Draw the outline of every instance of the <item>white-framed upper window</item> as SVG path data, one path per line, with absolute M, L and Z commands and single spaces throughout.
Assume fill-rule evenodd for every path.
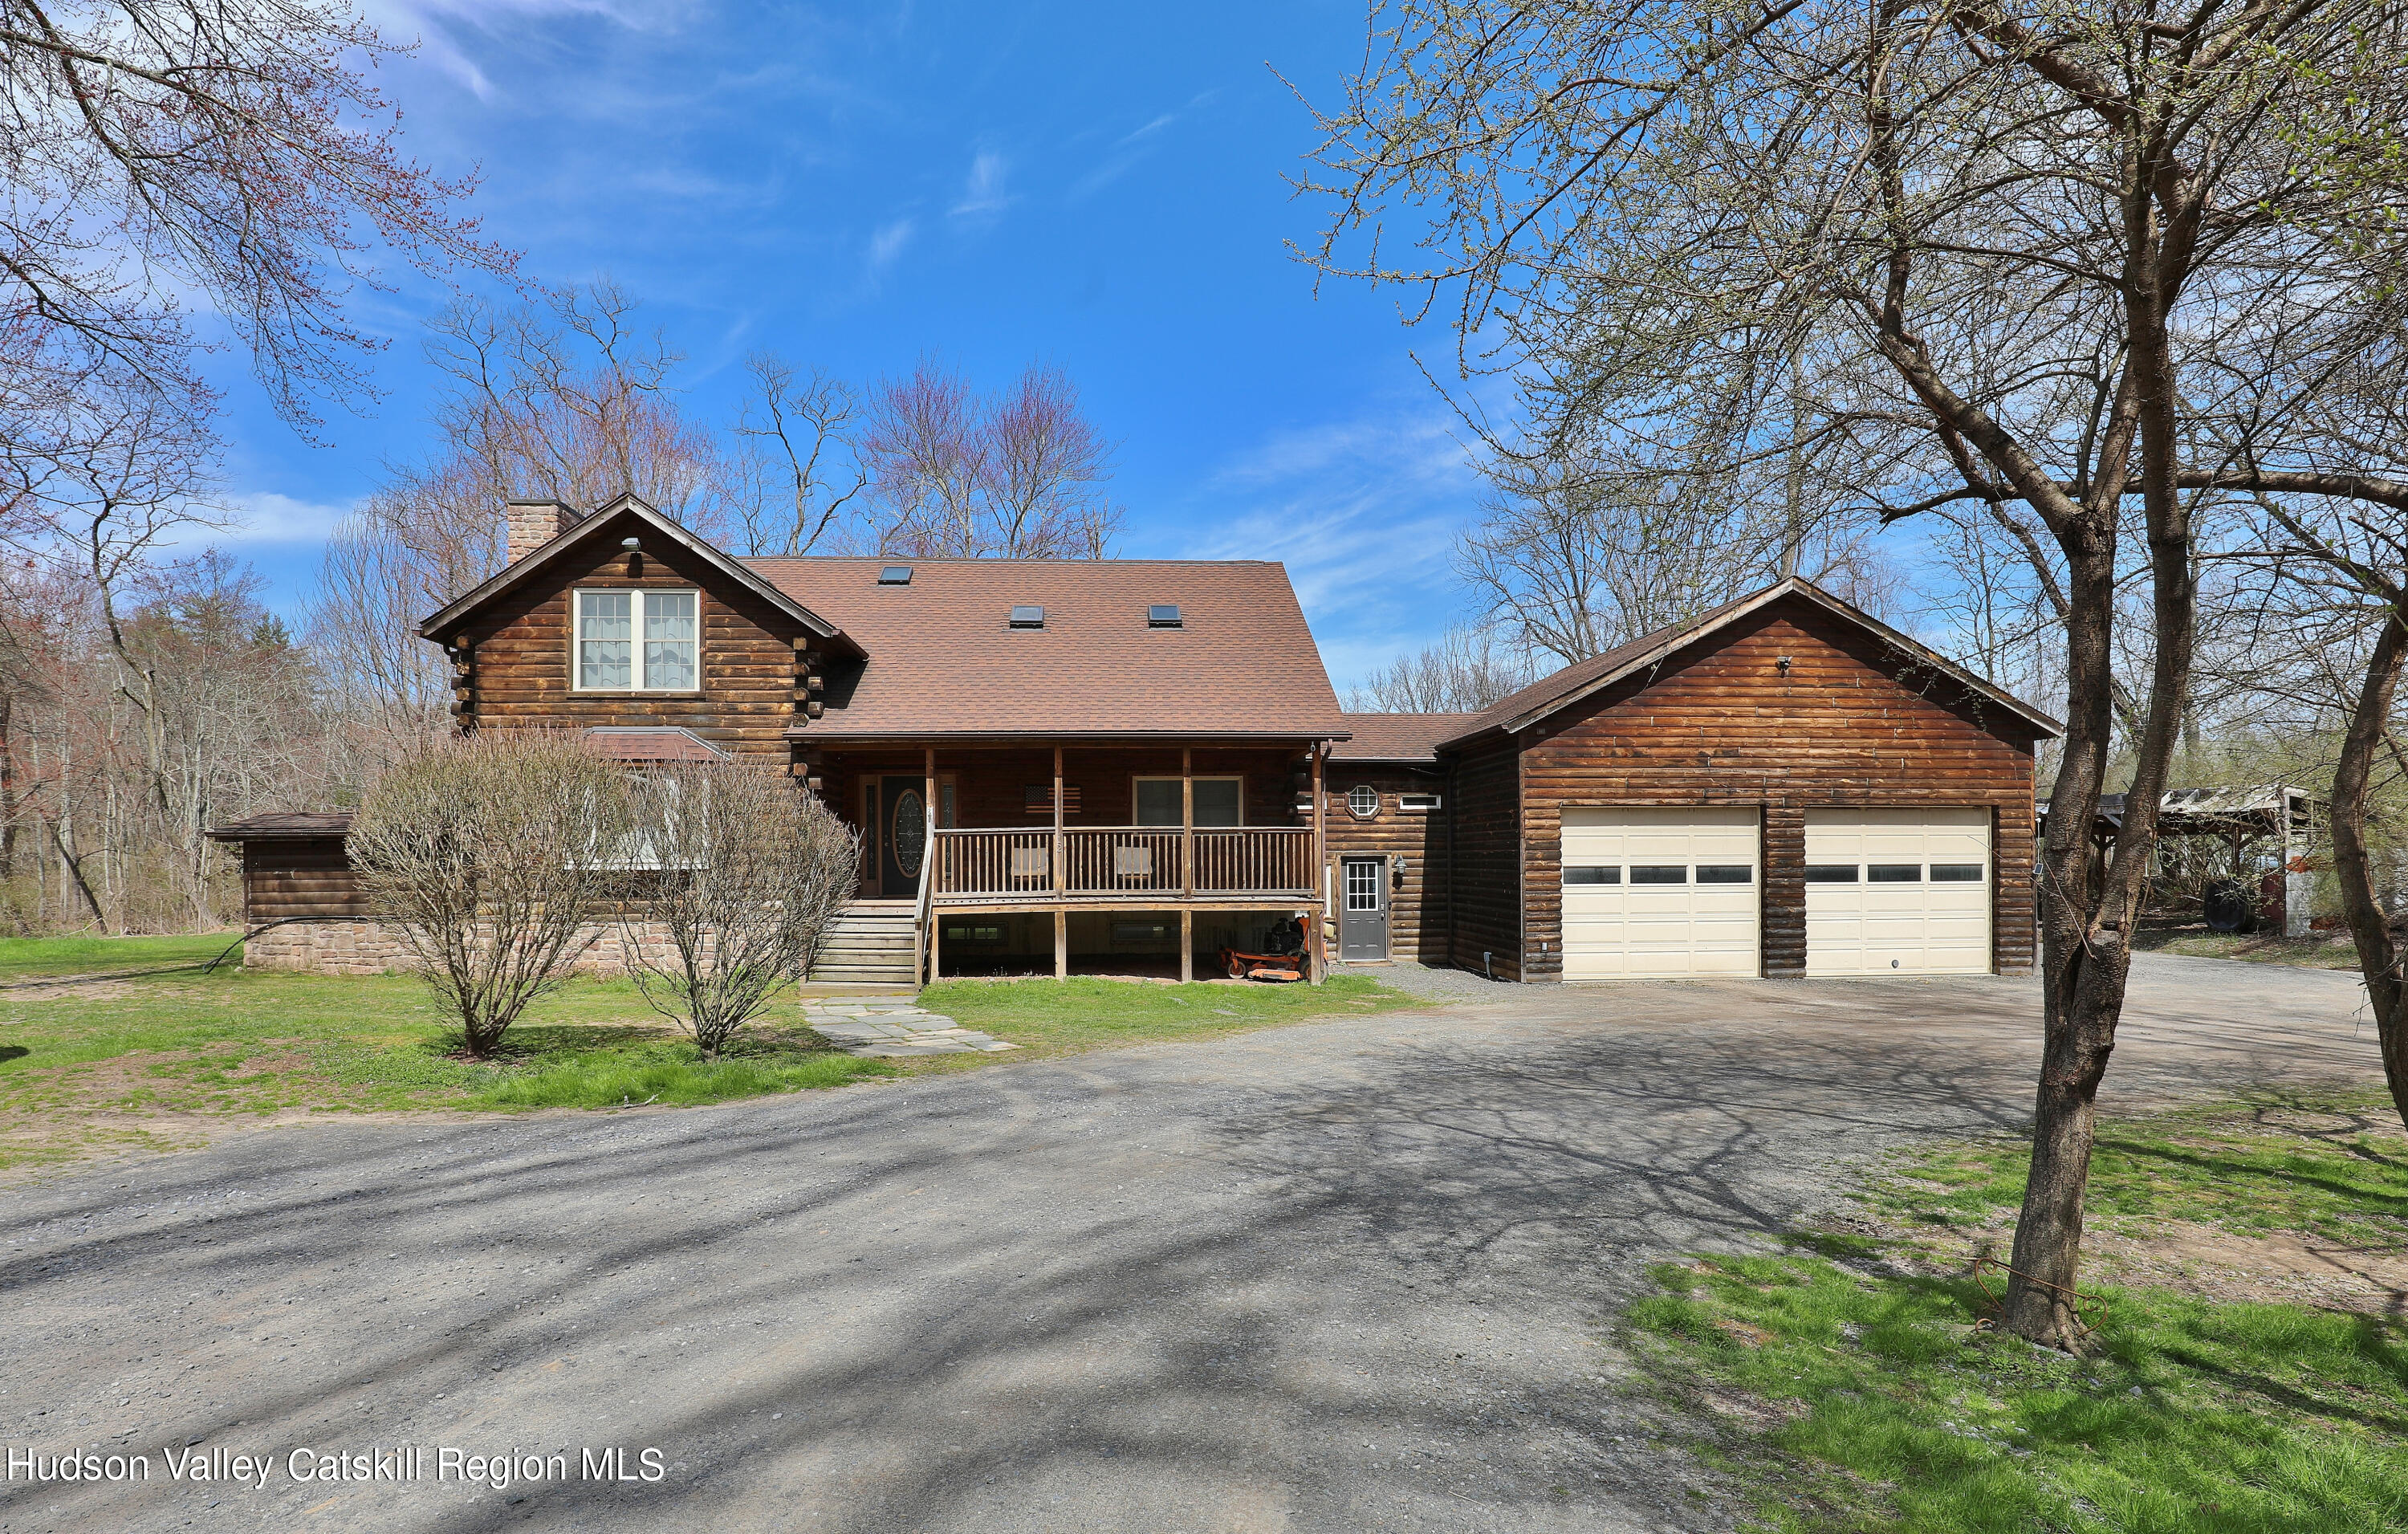
M 1350 813 L 1359 819 L 1372 819 L 1379 813 L 1382 796 L 1370 785 L 1358 784 L 1349 790 L 1345 801 Z
M 693 692 L 699 688 L 698 594 L 691 590 L 621 589 L 575 591 L 574 685 L 580 691 Z
M 1197 777 L 1192 780 L 1194 796 L 1194 824 L 1198 827 L 1226 827 L 1242 825 L 1242 779 L 1238 777 Z M 1181 777 L 1135 779 L 1133 824 L 1144 826 L 1180 826 L 1182 823 Z

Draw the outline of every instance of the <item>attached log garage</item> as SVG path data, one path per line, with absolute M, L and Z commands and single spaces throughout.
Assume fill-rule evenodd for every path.
M 2033 962 L 2034 746 L 2059 732 L 2053 720 L 1807 581 L 1792 581 L 1565 669 L 1502 701 L 1437 745 L 1449 816 L 1448 960 L 1458 967 L 1526 981 L 1957 973 L 2028 970 Z

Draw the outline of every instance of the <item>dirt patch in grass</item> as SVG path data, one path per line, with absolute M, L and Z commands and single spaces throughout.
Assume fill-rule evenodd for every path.
M 2165 1288 L 2219 1302 L 2258 1301 L 2304 1304 L 2391 1316 L 2408 1315 L 2408 1251 L 2395 1246 L 2371 1248 L 2293 1232 L 2248 1236 L 2192 1222 L 2167 1221 L 2138 1236 L 2100 1230 L 2085 1244 L 2098 1276 L 2109 1283 Z
M 2228 959 L 2244 962 L 2304 968 L 2352 969 L 2358 966 L 2355 943 L 2346 931 L 2317 932 L 2298 940 L 2274 934 L 2219 934 L 2200 924 L 2170 925 L 2145 925 L 2134 936 L 2135 950 L 2185 957 Z

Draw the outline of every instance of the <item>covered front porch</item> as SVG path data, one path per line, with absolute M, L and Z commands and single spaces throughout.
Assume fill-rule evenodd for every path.
M 805 767 L 827 803 L 862 836 L 859 908 L 910 920 L 915 982 L 953 974 L 1132 973 L 1189 981 L 1225 949 L 1259 953 L 1283 939 L 1301 944 L 1304 973 L 1321 978 L 1324 834 L 1319 816 L 1323 743 L 1312 740 L 1185 743 L 1081 739 L 1050 743 L 876 742 L 816 745 Z

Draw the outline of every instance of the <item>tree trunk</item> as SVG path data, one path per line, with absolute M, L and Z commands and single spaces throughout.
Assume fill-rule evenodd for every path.
M 2114 934 L 2093 934 L 2091 924 L 2104 873 L 2091 842 L 2113 735 L 2112 648 L 2114 543 L 2111 526 L 2070 559 L 2068 613 L 2069 718 L 2058 774 L 2052 789 L 2041 869 L 2044 1045 L 2035 1108 L 2031 1165 L 2010 1260 L 2012 1270 L 2000 1324 L 2027 1339 L 2072 1349 L 2080 1336 L 2071 1295 L 2077 1282 L 2098 1087 L 2107 1068 L 2123 995 L 2126 955 Z
M 2344 739 L 2333 780 L 2330 809 L 2333 857 L 2344 910 L 2377 1028 L 2379 1049 L 2394 1107 L 2408 1125 L 2408 1015 L 2402 1015 L 2408 986 L 2403 984 L 2399 955 L 2372 878 L 2372 856 L 2366 842 L 2367 797 L 2373 762 L 2386 732 L 2403 663 L 2408 661 L 2408 627 L 2397 609 L 2387 615 L 2372 655 Z

